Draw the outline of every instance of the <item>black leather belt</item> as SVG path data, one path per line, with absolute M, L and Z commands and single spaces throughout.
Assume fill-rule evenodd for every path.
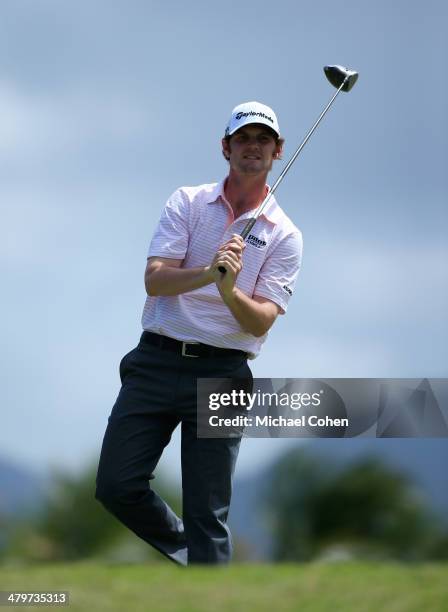
M 157 334 L 152 332 L 143 331 L 140 341 L 163 349 L 178 353 L 184 357 L 222 357 L 234 355 L 247 356 L 246 352 L 241 350 L 217 347 L 197 342 L 185 342 L 166 336 Z

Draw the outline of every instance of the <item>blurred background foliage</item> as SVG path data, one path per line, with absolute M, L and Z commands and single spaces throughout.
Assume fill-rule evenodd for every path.
M 390 559 L 402 561 L 440 560 L 448 558 L 448 529 L 439 516 L 433 512 L 409 476 L 382 463 L 380 458 L 366 455 L 349 464 L 342 465 L 303 449 L 296 449 L 282 456 L 272 467 L 270 474 L 259 493 L 258 510 L 266 519 L 265 525 L 273 541 L 272 560 L 304 562 L 319 559 L 331 560 L 358 559 Z M 93 558 L 106 562 L 136 562 L 160 560 L 161 555 L 118 521 L 94 497 L 97 465 L 93 465 L 77 478 L 57 471 L 52 475 L 52 486 L 37 512 L 15 518 L 0 517 L 0 525 L 6 537 L 0 550 L 0 561 L 8 564 L 76 560 Z M 170 484 L 161 474 L 151 484 L 178 514 L 182 514 L 181 488 Z M 246 541 L 234 534 L 235 560 L 248 560 Z
M 334 459 L 330 462 L 307 451 L 294 450 L 281 458 L 273 467 L 274 477 L 262 493 L 262 504 L 272 532 L 274 544 L 273 556 L 275 560 L 309 561 L 318 558 L 349 558 L 392 559 L 404 561 L 446 559 L 448 555 L 448 529 L 438 515 L 434 513 L 409 475 L 382 462 L 378 457 L 366 455 L 342 467 Z
M 55 470 L 50 479 L 52 484 L 38 511 L 17 520 L 10 520 L 6 526 L 9 533 L 6 546 L 0 552 L 0 560 L 12 562 L 25 561 L 64 561 L 97 558 L 104 561 L 135 562 L 161 558 L 160 553 L 153 549 L 124 526 L 94 498 L 97 467 L 95 463 L 77 478 Z M 177 513 L 181 513 L 181 498 L 160 474 L 155 485 L 151 485 L 171 506 Z

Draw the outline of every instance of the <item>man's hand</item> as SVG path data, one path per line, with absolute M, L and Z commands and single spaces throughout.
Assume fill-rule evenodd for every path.
M 242 254 L 246 245 L 242 237 L 238 234 L 234 234 L 231 239 L 221 246 L 218 250 L 210 266 L 210 271 L 217 286 L 219 291 L 223 298 L 230 297 L 234 291 L 236 279 L 242 268 Z M 219 271 L 219 267 L 223 267 L 226 271 L 225 275 Z
M 242 254 L 246 245 L 241 236 L 234 234 L 231 239 L 219 248 L 211 264 L 206 269 L 215 281 L 223 301 L 243 330 L 252 334 L 256 337 L 260 337 L 267 333 L 280 311 L 280 307 L 269 299 L 256 295 L 251 298 L 245 294 L 235 286 L 236 279 L 242 268 Z M 219 271 L 220 265 L 226 269 L 225 275 Z

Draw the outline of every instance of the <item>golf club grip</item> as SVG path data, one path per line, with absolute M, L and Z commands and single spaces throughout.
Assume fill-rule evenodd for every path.
M 252 217 L 248 222 L 240 235 L 245 240 L 250 231 L 255 223 L 257 219 L 256 217 Z M 220 266 L 219 265 L 218 269 L 222 274 L 226 274 L 226 270 L 224 267 Z

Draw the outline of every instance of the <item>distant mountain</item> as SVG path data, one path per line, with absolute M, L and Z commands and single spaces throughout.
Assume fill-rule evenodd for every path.
M 428 506 L 448 522 L 448 439 L 438 438 L 425 439 L 421 438 L 359 438 L 337 439 L 320 438 L 313 440 L 307 440 L 298 446 L 298 450 L 304 449 L 332 465 L 337 462 L 342 467 L 358 460 L 365 455 L 377 457 L 392 468 L 398 469 L 411 477 Z M 232 503 L 229 518 L 229 525 L 234 536 L 242 541 L 250 559 L 263 561 L 269 559 L 272 546 L 271 538 L 260 507 L 260 494 L 263 487 L 267 486 L 275 477 L 275 464 L 251 477 L 236 478 L 233 489 Z M 300 483 L 290 485 L 299 487 Z
M 33 513 L 38 509 L 42 503 L 48 484 L 45 478 L 28 467 L 21 466 L 14 462 L 3 457 L 0 460 L 0 515 L 3 519 L 23 517 Z

